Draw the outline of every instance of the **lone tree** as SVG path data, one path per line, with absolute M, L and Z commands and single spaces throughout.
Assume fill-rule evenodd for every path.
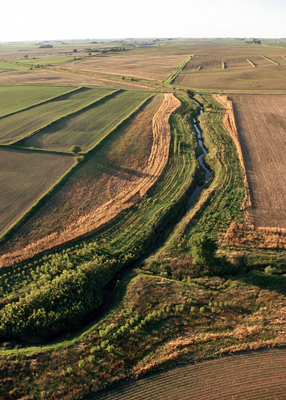
M 191 248 L 191 252 L 193 259 L 193 263 L 200 266 L 205 265 L 209 266 L 214 263 L 215 258 L 215 254 L 217 247 L 216 241 L 206 234 L 202 233 L 203 234 L 197 234 L 193 236 L 190 242 Z
M 70 150 L 72 153 L 77 154 L 82 151 L 82 150 L 81 146 L 77 145 L 72 145 L 74 146 L 71 146 Z

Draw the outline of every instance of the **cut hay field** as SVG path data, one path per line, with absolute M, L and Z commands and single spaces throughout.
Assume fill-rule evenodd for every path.
M 282 95 L 234 95 L 230 97 L 233 101 L 234 112 L 239 136 L 241 144 L 248 180 L 252 205 L 251 215 L 253 224 L 257 227 L 269 227 L 286 228 L 286 206 L 285 202 L 286 194 L 286 158 L 285 154 L 286 138 L 286 118 L 285 114 L 286 100 L 286 96 Z
M 142 103 L 146 98 L 150 96 L 150 92 L 132 91 L 122 91 L 114 94 L 114 96 L 95 104 L 87 109 L 83 110 L 54 123 L 27 139 L 26 143 L 29 147 L 42 148 L 52 150 L 59 150 L 68 151 L 72 145 L 80 145 L 84 152 L 95 146 L 111 130 L 117 125 Z M 107 92 L 103 90 L 99 91 L 94 89 L 90 89 L 91 94 L 94 92 L 102 95 Z
M 6 116 L 1 119 L 1 123 L 0 144 L 8 144 L 24 138 L 33 132 L 38 130 L 56 120 L 66 115 L 76 111 L 99 99 L 113 92 L 109 90 L 81 88 L 66 94 L 62 95 L 50 101 L 32 108 L 25 110 Z M 6 93 L 4 89 L 2 93 Z
M 30 152 L 13 149 L 6 149 L 0 148 L 0 155 L 0 232 L 1 234 L 24 213 L 52 186 L 67 172 L 74 162 L 72 157 L 62 155 L 46 154 L 35 152 Z
M 43 239 L 49 235 L 66 231 L 72 224 L 81 234 L 91 229 L 97 226 L 97 220 L 99 216 L 99 207 L 109 201 L 109 207 L 105 207 L 104 215 L 107 220 L 113 217 L 111 207 L 116 204 L 116 196 L 131 193 L 146 174 L 146 168 L 150 155 L 153 141 L 152 118 L 160 106 L 163 100 L 163 94 L 157 94 L 140 112 L 135 115 L 127 125 L 119 129 L 106 140 L 105 144 L 82 164 L 59 191 L 45 206 L 41 208 L 35 216 L 28 221 L 10 241 L 9 247 L 11 251 L 23 248 L 42 239 L 42 247 L 50 241 L 49 246 L 51 245 L 51 240 L 58 240 L 57 236 Z M 124 208 L 122 204 L 116 207 Z M 137 200 L 141 199 L 138 194 Z
M 63 64 L 62 67 L 79 70 L 106 73 L 124 76 L 131 76 L 162 80 L 167 76 L 183 61 L 187 58 L 188 53 L 179 55 L 173 54 L 165 54 L 157 47 L 157 54 L 149 53 L 150 49 L 141 49 L 141 53 L 134 55 L 132 53 L 120 54 L 119 53 L 101 57 L 93 57 L 90 59 L 69 62 L 67 65 Z
M 75 89 L 71 87 L 67 87 L 27 86 L 0 86 L 0 117 L 12 113 L 25 109 L 28 107 L 35 105 L 54 97 L 62 95 L 66 93 Z
M 88 397 L 92 400 L 144 400 L 148 399 L 185 400 L 204 400 L 236 399 L 245 400 L 269 399 L 284 400 L 286 391 L 285 373 L 286 365 L 286 349 L 273 349 L 234 355 L 178 367 L 128 384 L 124 384 L 112 391 Z
M 286 90 L 286 81 L 285 77 L 286 67 L 286 61 L 283 57 L 285 50 L 274 47 L 266 47 L 262 45 L 252 45 L 244 43 L 231 43 L 221 46 L 219 42 L 213 43 L 205 43 L 195 44 L 192 51 L 195 55 L 176 79 L 174 83 L 185 86 L 199 89 L 228 90 Z M 224 61 L 226 68 L 222 70 L 221 66 Z M 247 61 L 248 60 L 254 63 L 255 68 Z

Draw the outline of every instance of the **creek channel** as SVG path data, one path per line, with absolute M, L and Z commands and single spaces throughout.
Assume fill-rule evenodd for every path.
M 95 323 L 105 316 L 112 308 L 114 304 L 114 293 L 116 285 L 129 276 L 135 268 L 136 268 L 151 255 L 160 249 L 165 243 L 170 234 L 178 223 L 182 220 L 183 216 L 189 211 L 195 202 L 203 188 L 209 179 L 210 175 L 210 171 L 204 164 L 203 160 L 204 156 L 207 152 L 203 144 L 201 132 L 198 126 L 198 121 L 194 118 L 193 120 L 198 139 L 198 143 L 202 150 L 202 154 L 197 159 L 202 168 L 205 170 L 205 176 L 203 185 L 199 186 L 197 185 L 195 189 L 190 196 L 187 203 L 182 210 L 179 217 L 175 220 L 170 221 L 150 248 L 135 262 L 126 268 L 118 272 L 112 280 L 105 287 L 103 295 L 103 301 L 101 305 L 98 309 L 95 316 L 89 319 L 83 326 L 82 332 L 89 326 Z M 74 335 L 80 333 L 78 330 L 74 331 L 70 329 L 69 333 L 65 333 L 52 338 L 49 344 L 61 340 L 65 340 Z M 200 115 L 203 114 L 203 107 L 198 102 L 193 99 L 194 102 L 201 107 L 200 111 Z M 48 344 L 46 340 L 44 344 Z
M 204 183 L 200 187 L 198 184 L 190 196 L 187 203 L 181 213 L 180 217 L 175 220 L 169 222 L 155 242 L 136 262 L 124 269 L 118 272 L 114 278 L 109 282 L 105 289 L 103 296 L 103 302 L 97 311 L 96 316 L 93 320 L 88 322 L 95 323 L 110 311 L 114 303 L 114 293 L 115 285 L 117 284 L 131 274 L 133 270 L 137 267 L 150 256 L 161 248 L 165 243 L 170 234 L 173 230 L 177 223 L 181 221 L 183 217 L 192 207 L 210 177 L 210 170 L 204 165 L 203 159 L 207 151 L 203 145 L 201 132 L 198 126 L 198 122 L 195 117 L 193 120 L 198 139 L 198 143 L 202 150 L 202 154 L 197 159 L 200 165 L 205 171 Z M 204 113 L 203 108 L 196 100 L 192 99 L 196 104 L 200 106 L 200 115 Z

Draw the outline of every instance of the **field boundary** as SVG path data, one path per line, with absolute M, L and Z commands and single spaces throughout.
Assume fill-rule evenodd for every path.
M 109 100 L 110 97 L 115 97 L 124 90 L 120 89 L 112 92 L 96 100 L 81 108 L 64 115 L 63 115 L 56 119 L 46 124 L 39 128 L 22 138 L 17 140 L 16 141 L 9 144 L 10 146 L 14 146 L 16 145 L 20 146 L 25 145 L 25 141 L 35 135 L 39 133 L 43 130 L 64 119 L 79 114 L 88 110 L 88 109 L 103 103 L 108 100 Z
M 0 117 L 0 121 L 1 120 L 7 117 L 29 110 L 41 105 L 45 104 L 52 101 L 59 99 L 59 98 L 75 92 L 85 90 L 85 87 L 81 86 L 81 87 L 76 88 L 69 91 L 65 93 L 47 99 L 43 101 L 32 105 L 22 109 L 4 115 Z
M 195 55 L 196 54 L 192 54 L 185 60 L 174 69 L 171 74 L 166 77 L 166 78 L 162 80 L 162 83 L 167 84 L 172 84 L 172 83 L 175 79 L 183 70 L 186 65 Z

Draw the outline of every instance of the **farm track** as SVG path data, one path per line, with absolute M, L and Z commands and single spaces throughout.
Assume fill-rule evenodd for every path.
M 77 238 L 85 235 L 101 227 L 109 222 L 126 209 L 130 207 L 142 198 L 158 179 L 161 175 L 167 163 L 169 154 L 169 149 L 171 137 L 169 121 L 170 115 L 180 106 L 181 102 L 172 94 L 166 94 L 162 104 L 154 116 L 152 121 L 153 141 L 150 156 L 146 167 L 142 172 L 142 176 L 138 181 L 137 186 L 130 191 L 124 191 L 100 207 L 94 212 L 81 218 L 75 223 L 71 224 L 69 228 L 59 233 L 54 233 L 35 243 L 28 245 L 24 250 L 27 257 L 31 257 L 41 251 L 50 249 Z M 9 259 L 17 259 L 20 254 L 19 252 L 9 253 Z M 3 261 L 6 263 L 8 259 L 4 254 Z
M 286 384 L 285 380 L 286 358 L 286 349 L 273 349 L 254 352 L 243 353 L 201 362 L 195 364 L 182 366 L 130 383 L 125 384 L 112 391 L 91 396 L 87 399 L 100 400 L 144 400 L 151 399 L 186 400 L 203 400 L 228 399 L 232 398 L 244 400 L 258 399 L 275 399 L 279 400 L 286 399 Z

